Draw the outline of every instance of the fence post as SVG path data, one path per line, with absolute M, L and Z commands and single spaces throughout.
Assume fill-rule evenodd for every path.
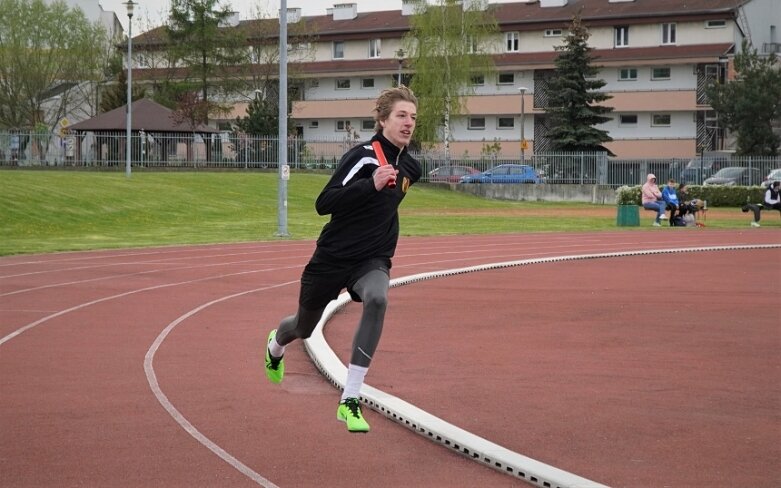
M 580 184 L 582 185 L 584 182 L 584 154 L 582 151 L 580 154 Z

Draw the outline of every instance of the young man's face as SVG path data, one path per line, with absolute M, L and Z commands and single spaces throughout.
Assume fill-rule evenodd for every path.
M 412 102 L 404 101 L 397 101 L 394 105 L 389 116 L 386 120 L 380 121 L 383 136 L 396 146 L 402 148 L 410 143 L 416 124 L 416 107 Z

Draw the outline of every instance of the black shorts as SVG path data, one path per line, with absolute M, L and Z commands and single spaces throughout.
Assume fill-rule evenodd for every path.
M 346 288 L 353 300 L 359 302 L 363 300 L 351 289 L 358 280 L 371 271 L 380 270 L 389 275 L 391 264 L 388 258 L 374 258 L 353 265 L 345 266 L 337 266 L 320 262 L 309 262 L 302 273 L 299 301 L 300 306 L 308 310 L 319 310 L 325 308 L 331 300 L 336 299 L 341 291 Z

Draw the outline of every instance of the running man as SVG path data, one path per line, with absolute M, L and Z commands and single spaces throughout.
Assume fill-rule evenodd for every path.
M 314 254 L 302 273 L 298 309 L 295 315 L 284 318 L 276 329 L 269 333 L 265 361 L 266 375 L 272 383 L 282 382 L 285 367 L 283 358 L 286 346 L 295 340 L 309 338 L 328 303 L 346 287 L 353 300 L 363 303 L 363 311 L 354 338 L 345 387 L 337 411 L 337 419 L 345 422 L 349 432 L 368 432 L 370 428 L 362 414 L 359 401 L 360 390 L 381 336 L 389 286 L 389 273 L 399 234 L 398 207 L 409 189 L 421 176 L 421 166 L 407 151 L 416 123 L 417 99 L 407 87 L 402 86 L 383 91 L 376 101 L 374 112 L 375 134 L 369 142 L 357 145 L 344 154 L 334 174 L 316 200 L 316 210 L 321 215 L 332 215 L 322 230 Z M 378 142 L 389 164 L 383 165 L 372 144 Z

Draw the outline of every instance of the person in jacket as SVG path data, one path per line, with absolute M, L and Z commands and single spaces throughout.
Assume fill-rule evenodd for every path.
M 647 209 L 658 211 L 653 226 L 660 226 L 660 220 L 668 218 L 665 213 L 666 204 L 662 198 L 662 194 L 659 189 L 656 183 L 656 178 L 654 174 L 648 173 L 646 183 L 642 186 L 641 191 L 642 206 Z
M 409 88 L 401 86 L 383 91 L 376 101 L 374 112 L 375 134 L 370 141 L 359 144 L 344 154 L 333 175 L 316 200 L 315 207 L 319 215 L 330 215 L 330 220 L 322 229 L 313 255 L 302 273 L 298 308 L 295 314 L 287 317 L 268 335 L 265 359 L 265 372 L 272 384 L 283 381 L 285 348 L 293 341 L 310 337 L 327 304 L 346 288 L 353 300 L 363 303 L 363 311 L 354 337 L 345 386 L 337 410 L 337 419 L 345 422 L 349 432 L 368 432 L 370 428 L 362 414 L 359 401 L 361 388 L 381 336 L 388 297 L 389 275 L 399 235 L 398 208 L 410 187 L 421 178 L 421 165 L 407 151 L 416 125 L 417 99 Z M 383 158 L 372 144 L 377 141 L 388 164 L 382 165 Z
M 680 212 L 680 208 L 681 204 L 676 192 L 676 183 L 674 179 L 669 179 L 666 185 L 662 191 L 662 198 L 665 204 L 666 209 L 670 209 L 670 218 L 669 220 L 670 226 L 673 226 L 676 212 Z

